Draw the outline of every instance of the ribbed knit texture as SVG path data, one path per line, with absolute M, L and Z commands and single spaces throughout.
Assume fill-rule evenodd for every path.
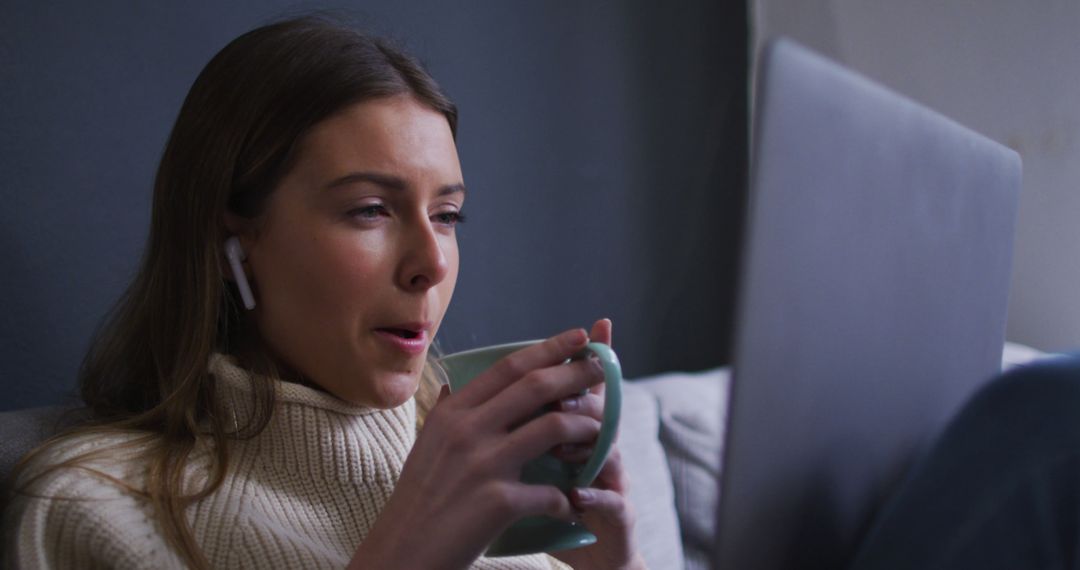
M 319 391 L 293 383 L 274 381 L 278 404 L 265 430 L 253 438 L 232 442 L 229 470 L 222 485 L 211 495 L 190 507 L 187 513 L 196 538 L 213 567 L 258 569 L 295 568 L 344 568 L 391 495 L 416 434 L 416 413 L 414 400 L 390 411 L 354 406 Z M 5 555 L 16 568 L 107 568 L 129 569 L 182 567 L 179 557 L 168 546 L 147 502 L 117 485 L 82 469 L 63 469 L 42 478 L 30 490 L 36 496 L 16 496 L 5 515 Z M 233 404 L 240 427 L 251 414 L 249 374 L 230 357 L 214 355 L 209 368 L 218 380 L 218 396 Z M 79 437 L 58 446 L 26 473 L 91 449 L 119 443 L 132 436 Z M 146 469 L 128 453 L 116 452 L 90 466 L 139 487 Z M 568 568 L 560 562 L 543 554 L 523 557 L 477 559 L 474 569 Z M 205 456 L 192 461 L 185 476 L 195 483 L 206 477 Z

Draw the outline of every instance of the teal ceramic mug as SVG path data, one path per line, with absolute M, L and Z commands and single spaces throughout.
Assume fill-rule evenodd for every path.
M 605 394 L 603 419 L 593 453 L 584 464 L 568 463 L 546 454 L 526 464 L 521 472 L 524 483 L 553 485 L 567 492 L 574 487 L 587 487 L 595 480 L 613 445 L 620 417 L 622 373 L 618 358 L 611 348 L 601 343 L 591 343 L 571 360 L 586 358 L 592 353 L 598 358 L 604 370 Z M 487 556 L 509 556 L 563 550 L 594 544 L 597 538 L 581 525 L 543 516 L 525 518 L 514 523 L 495 540 L 486 551 Z M 528 341 L 480 348 L 445 356 L 440 361 L 447 375 L 451 391 L 458 391 L 506 355 L 543 341 Z

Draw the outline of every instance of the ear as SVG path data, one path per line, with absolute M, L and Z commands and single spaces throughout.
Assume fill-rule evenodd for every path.
M 241 237 L 243 246 L 249 246 L 248 240 L 254 233 L 254 221 L 250 219 L 243 217 L 226 210 L 223 216 L 223 222 L 227 231 L 227 235 Z
M 243 303 L 246 309 L 251 310 L 255 307 L 255 301 L 243 265 L 245 259 L 245 255 L 239 239 L 236 235 L 227 238 L 224 244 L 224 250 L 225 254 L 233 280 L 239 291 Z
M 237 288 L 246 309 L 252 310 L 256 304 L 243 265 L 246 259 L 245 249 L 251 246 L 253 233 L 251 221 L 227 211 L 224 215 L 224 223 L 227 231 L 228 237 L 223 244 L 224 263 L 223 272 L 227 279 L 233 281 Z
M 223 221 L 226 231 L 225 235 L 228 237 L 235 236 L 239 238 L 240 245 L 244 252 L 250 253 L 255 247 L 258 234 L 258 222 L 256 218 L 249 218 L 241 216 L 227 210 L 223 215 Z

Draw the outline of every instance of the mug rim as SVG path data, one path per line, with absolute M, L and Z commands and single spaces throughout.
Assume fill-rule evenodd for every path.
M 465 357 L 489 351 L 510 350 L 508 349 L 518 350 L 543 342 L 543 339 L 530 340 L 520 341 L 477 347 L 441 356 L 437 360 L 441 362 L 458 357 Z

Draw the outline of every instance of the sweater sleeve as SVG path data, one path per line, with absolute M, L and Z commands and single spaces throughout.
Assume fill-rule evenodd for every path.
M 573 570 L 573 568 L 559 560 L 551 556 L 547 556 L 548 561 L 552 570 Z
M 75 468 L 58 470 L 44 477 L 29 488 L 15 495 L 4 514 L 3 531 L 5 567 L 27 569 L 105 568 L 127 570 L 158 568 L 182 568 L 181 563 L 162 535 L 146 501 L 119 486 L 85 470 Z

